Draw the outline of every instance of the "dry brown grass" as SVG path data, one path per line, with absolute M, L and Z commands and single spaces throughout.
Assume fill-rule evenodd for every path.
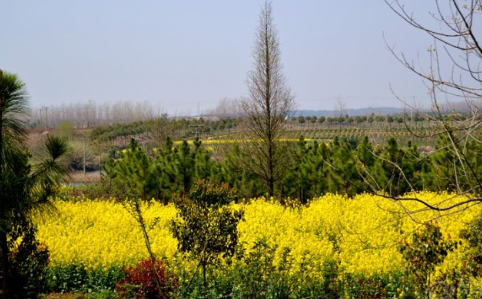
M 87 184 L 100 182 L 100 172 L 98 171 L 90 172 L 86 172 L 85 174 L 81 171 L 79 172 L 72 172 L 69 174 L 70 178 L 69 182 L 76 183 L 82 183 Z

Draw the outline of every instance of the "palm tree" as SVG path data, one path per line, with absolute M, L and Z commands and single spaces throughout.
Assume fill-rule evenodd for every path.
M 43 154 L 36 164 L 31 165 L 30 161 L 31 157 L 26 146 L 27 135 L 26 131 L 27 117 L 29 112 L 27 96 L 24 83 L 14 74 L 0 71 L 0 203 L 0 246 L 2 258 L 2 299 L 10 298 L 8 281 L 9 273 L 9 254 L 10 250 L 8 240 L 15 225 L 15 219 L 21 218 L 28 219 L 31 212 L 40 210 L 49 206 L 49 199 L 59 185 L 66 172 L 66 168 L 57 162 L 67 152 L 67 143 L 59 138 L 50 136 L 46 139 L 43 150 Z

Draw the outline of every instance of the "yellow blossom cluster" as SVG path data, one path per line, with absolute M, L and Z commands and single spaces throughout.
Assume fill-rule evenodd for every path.
M 78 263 L 94 268 L 131 264 L 147 257 L 147 253 L 139 226 L 132 216 L 121 205 L 112 201 L 85 200 L 74 202 L 56 201 L 57 213 L 39 219 L 38 239 L 47 244 L 51 255 L 51 263 L 56 264 L 63 264 Z M 143 213 L 147 223 L 150 235 L 150 239 L 156 252 L 172 256 L 176 250 L 177 244 L 167 229 L 169 221 L 177 214 L 173 206 L 164 206 L 156 202 L 143 206 Z
M 478 206 L 469 207 L 461 206 L 444 213 L 434 211 L 415 201 L 394 201 L 381 197 L 365 194 L 361 194 L 352 199 L 338 195 L 328 194 L 312 201 L 308 206 L 286 207 L 272 200 L 255 199 L 246 204 L 232 204 L 235 209 L 245 209 L 244 221 L 239 224 L 240 242 L 248 251 L 259 239 L 265 239 L 268 244 L 278 247 L 275 261 L 279 260 L 282 250 L 289 247 L 294 260 L 298 262 L 308 257 L 313 264 L 321 266 L 326 259 L 336 260 L 345 273 L 359 273 L 367 275 L 386 273 L 402 268 L 404 263 L 397 247 L 415 231 L 421 228 L 424 221 L 435 219 L 441 227 L 445 238 L 459 241 L 459 233 L 471 219 L 479 215 L 482 209 Z M 51 253 L 52 264 L 63 264 L 78 263 L 94 268 L 131 264 L 147 256 L 143 237 L 136 221 L 122 206 L 113 201 L 85 200 L 74 202 L 68 202 L 59 200 L 55 202 L 59 213 L 36 220 L 39 225 L 38 237 L 41 242 L 46 243 Z M 174 257 L 177 247 L 177 242 L 172 236 L 169 230 L 169 222 L 177 216 L 175 206 L 152 202 L 142 207 L 153 250 L 158 255 L 169 259 Z M 429 203 L 447 206 L 464 199 L 450 194 L 438 194 L 427 192 L 419 192 L 406 196 L 420 199 Z M 443 265 L 439 267 L 439 271 L 460 266 L 464 246 L 462 245 L 448 255 Z

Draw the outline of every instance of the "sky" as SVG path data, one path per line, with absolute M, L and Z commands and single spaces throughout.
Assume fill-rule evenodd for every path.
M 229 1 L 225 0 L 182 0 L 176 1 L 88 0 L 76 1 L 54 0 L 17 0 L 0 2 L 0 69 L 17 74 L 26 84 L 32 106 L 36 107 L 88 102 L 113 103 L 120 101 L 149 102 L 171 115 L 194 115 L 208 111 L 224 98 L 236 99 L 247 96 L 247 74 L 253 67 L 252 53 L 259 16 L 264 0 Z M 354 1 L 288 0 L 273 0 L 273 19 L 279 34 L 283 72 L 295 97 L 298 109 L 315 110 L 333 110 L 341 99 L 348 108 L 383 107 L 402 107 L 394 95 L 418 106 L 429 106 L 430 100 L 421 79 L 402 66 L 390 52 L 386 46 L 394 47 L 397 53 L 402 52 L 416 63 L 426 64 L 426 52 L 432 41 L 429 37 L 411 27 L 394 14 L 383 0 Z M 431 22 L 430 11 L 434 11 L 433 1 L 406 1 L 418 20 Z

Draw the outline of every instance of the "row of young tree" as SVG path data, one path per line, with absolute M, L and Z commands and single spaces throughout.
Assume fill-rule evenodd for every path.
M 367 136 L 361 140 L 336 138 L 331 143 L 307 142 L 302 136 L 297 143 L 285 142 L 279 146 L 284 148 L 288 163 L 273 185 L 273 196 L 279 200 L 297 199 L 304 203 L 315 197 L 328 193 L 344 194 L 349 197 L 362 192 L 370 192 L 394 197 L 413 191 L 449 191 L 460 192 L 469 188 L 469 184 L 482 174 L 482 144 L 475 142 L 468 142 L 466 155 L 468 159 L 478 166 L 473 169 L 474 173 L 463 176 L 454 171 L 454 166 L 463 167 L 448 147 L 451 143 L 443 135 L 438 138 L 435 152 L 431 154 L 422 154 L 410 142 L 406 145 L 400 145 L 395 138 L 391 138 L 383 145 L 372 145 Z M 252 198 L 270 194 L 270 182 L 243 166 L 243 144 L 234 144 L 222 161 L 214 160 L 198 138 L 191 146 L 185 141 L 179 146 L 174 146 L 169 137 L 165 146 L 160 149 L 149 150 L 142 147 L 133 139 L 128 149 L 120 151 L 106 163 L 104 185 L 109 194 L 120 193 L 113 188 L 126 188 L 119 194 L 127 194 L 127 190 L 139 190 L 134 194 L 127 195 L 148 200 L 153 198 L 161 200 L 167 203 L 177 196 L 188 193 L 195 181 L 204 180 L 219 184 L 226 183 L 235 190 L 239 198 Z
M 392 125 L 405 126 L 407 123 L 411 125 L 425 122 L 429 124 L 431 121 L 430 117 L 424 117 L 422 114 L 418 113 L 414 116 L 406 115 L 374 115 L 352 116 L 346 115 L 337 117 L 333 116 L 326 117 L 324 116 L 300 116 L 291 118 L 291 123 L 296 122 L 300 124 L 313 125 L 318 124 L 320 125 L 325 124 L 329 126 L 337 124 L 347 124 L 353 126 L 372 126 L 376 125 L 387 124 L 391 127 Z M 466 118 L 466 115 L 454 112 L 453 114 L 447 113 L 446 116 L 447 119 L 451 118 L 453 119 L 462 120 Z
M 163 142 L 167 136 L 177 139 L 196 137 L 201 135 L 206 136 L 216 132 L 228 130 L 236 128 L 242 121 L 237 118 L 225 118 L 217 120 L 206 120 L 202 118 L 196 119 L 190 119 L 184 118 L 170 119 L 165 115 L 155 119 L 130 123 L 119 124 L 115 124 L 107 126 L 100 126 L 91 130 L 89 136 L 91 141 L 96 142 L 113 141 L 120 138 L 132 137 L 136 135 L 145 134 L 147 138 L 159 144 Z

